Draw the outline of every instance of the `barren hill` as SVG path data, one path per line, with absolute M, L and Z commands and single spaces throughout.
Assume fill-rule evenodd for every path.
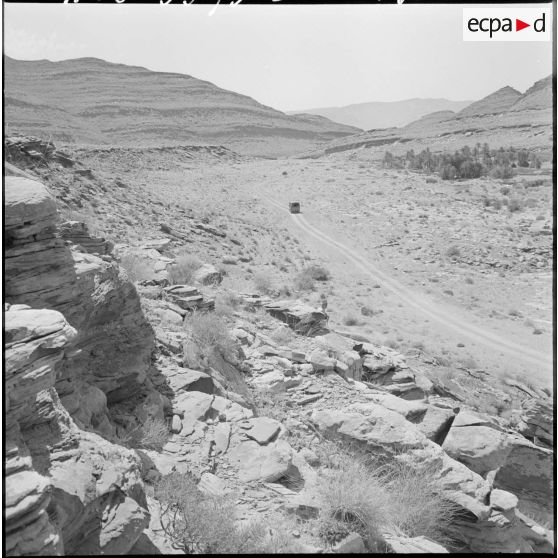
M 477 116 L 495 114 L 501 113 L 509 109 L 514 102 L 521 96 L 521 93 L 515 89 L 509 86 L 506 86 L 470 105 L 459 112 L 457 116 L 461 118 L 469 116 Z
M 533 110 L 537 110 L 544 109 L 552 105 L 552 76 L 548 76 L 536 82 L 519 98 L 516 101 L 510 108 L 511 111 L 524 110 L 530 109 Z
M 310 109 L 301 112 L 325 117 L 333 121 L 348 125 L 355 126 L 366 130 L 399 126 L 403 126 L 430 113 L 449 110 L 458 111 L 469 105 L 473 101 L 453 101 L 441 98 L 431 99 L 414 98 L 395 102 L 373 102 L 353 104 L 347 106 Z
M 376 148 L 376 156 L 381 157 L 387 148 L 394 153 L 411 149 L 420 150 L 427 147 L 436 151 L 452 151 L 465 145 L 473 145 L 478 142 L 486 142 L 495 147 L 505 147 L 528 148 L 536 150 L 543 159 L 551 158 L 552 134 L 552 78 L 549 76 L 538 81 L 523 94 L 508 86 L 502 88 L 456 113 L 449 111 L 439 111 L 425 116 L 403 127 L 364 132 L 332 141 L 324 151 L 311 153 L 312 157 L 323 153 L 330 153 L 360 148 Z
M 152 71 L 145 68 L 112 63 L 93 58 L 84 58 L 55 62 L 46 60 L 20 61 L 5 57 L 5 119 L 10 132 L 46 136 L 65 143 L 135 145 L 220 144 L 245 154 L 287 155 L 317 146 L 321 143 L 355 133 L 356 128 L 334 123 L 324 118 L 291 116 L 261 104 L 250 97 L 222 89 L 211 83 L 187 75 Z

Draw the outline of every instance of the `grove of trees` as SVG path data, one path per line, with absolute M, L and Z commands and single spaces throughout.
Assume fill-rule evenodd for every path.
M 488 174 L 494 178 L 508 178 L 514 175 L 516 167 L 535 168 L 540 168 L 541 163 L 536 154 L 525 149 L 507 148 L 491 149 L 487 143 L 482 144 L 477 143 L 472 149 L 468 145 L 452 153 L 433 153 L 427 148 L 418 153 L 411 149 L 403 156 L 396 156 L 388 151 L 384 154 L 383 165 L 387 168 L 404 168 L 421 171 L 429 174 L 436 173 L 444 180 L 448 180 L 460 178 L 477 178 Z

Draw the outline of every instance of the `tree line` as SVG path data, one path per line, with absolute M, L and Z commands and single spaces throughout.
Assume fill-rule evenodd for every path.
M 530 168 L 541 168 L 541 162 L 534 152 L 523 149 L 507 148 L 491 149 L 487 143 L 482 144 L 478 143 L 471 149 L 468 145 L 452 153 L 433 153 L 427 148 L 418 153 L 411 149 L 403 156 L 397 156 L 388 151 L 384 154 L 383 167 L 401 169 L 405 168 L 424 172 L 430 174 L 437 173 L 442 179 L 447 180 L 462 178 L 477 178 L 481 176 L 488 175 L 494 178 L 508 178 L 515 175 L 517 167 Z

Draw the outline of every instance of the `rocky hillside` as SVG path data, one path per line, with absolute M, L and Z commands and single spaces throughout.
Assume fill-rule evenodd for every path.
M 105 144 L 123 146 L 135 145 L 152 146 L 190 144 L 206 144 L 223 145 L 243 153 L 272 156 L 292 154 L 356 132 L 356 128 L 317 118 L 290 116 L 259 103 L 252 98 L 222 89 L 211 83 L 186 75 L 151 71 L 144 68 L 116 64 L 93 58 L 86 58 L 56 62 L 46 61 L 20 61 L 4 57 L 6 125 L 10 132 L 38 135 L 66 143 Z
M 227 231 L 189 218 L 162 229 L 156 237 L 149 229 L 138 241 L 116 245 L 91 234 L 84 222 L 61 219 L 55 198 L 56 180 L 48 188 L 36 178 L 70 169 L 84 171 L 77 162 L 48 143 L 12 143 L 5 190 L 6 288 L 5 320 L 6 398 L 6 546 L 8 555 L 45 554 L 148 554 L 188 552 L 447 552 L 553 552 L 553 534 L 540 523 L 551 517 L 553 438 L 551 402 L 544 392 L 532 392 L 508 419 L 475 412 L 464 403 L 456 381 L 434 382 L 394 350 L 330 330 L 325 312 L 273 291 L 265 296 L 222 288 L 223 274 L 209 259 L 193 268 L 189 253 L 200 240 L 226 244 L 231 240 Z M 88 192 L 86 182 L 72 192 Z
M 403 127 L 369 131 L 333 141 L 324 150 L 310 153 L 311 156 L 368 147 L 380 159 L 388 148 L 392 153 L 404 153 L 411 148 L 417 151 L 428 148 L 433 151 L 444 151 L 451 152 L 466 145 L 471 146 L 478 142 L 482 143 L 486 142 L 495 147 L 531 148 L 538 152 L 544 160 L 551 160 L 552 132 L 552 78 L 550 76 L 538 81 L 523 94 L 508 86 L 504 87 L 482 99 L 471 104 L 459 112 L 440 111 L 427 115 Z
M 508 110 L 518 99 L 522 94 L 510 86 L 506 86 L 476 102 L 471 104 L 457 113 L 456 118 L 461 118 L 496 114 L 500 114 Z
M 442 111 L 448 111 L 457 112 L 469 105 L 472 101 L 452 101 L 445 99 L 423 99 L 417 98 L 400 101 L 388 102 L 373 102 L 354 104 L 341 107 L 326 107 L 294 112 L 293 110 L 288 114 L 296 114 L 301 113 L 319 115 L 339 123 L 357 127 L 366 130 L 404 126 L 430 113 Z

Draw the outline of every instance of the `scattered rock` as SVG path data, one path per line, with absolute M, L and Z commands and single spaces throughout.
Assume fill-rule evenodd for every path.
M 338 553 L 362 553 L 366 552 L 364 542 L 362 538 L 359 534 L 352 532 L 346 537 L 342 540 L 335 544 L 332 548 L 333 552 Z

